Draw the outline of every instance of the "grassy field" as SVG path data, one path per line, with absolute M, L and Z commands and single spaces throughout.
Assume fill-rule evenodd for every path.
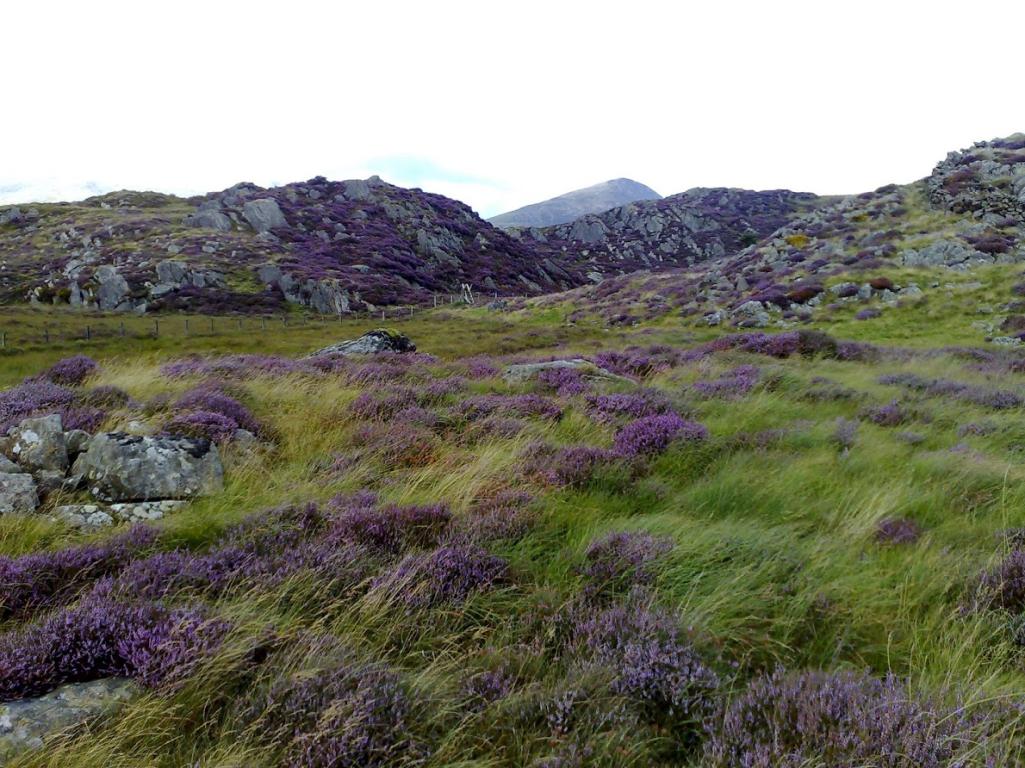
M 265 430 L 265 445 L 252 453 L 225 445 L 226 487 L 160 523 L 159 548 L 202 556 L 219 552 L 242 521 L 257 515 L 256 529 L 276 531 L 283 506 L 317 503 L 329 532 L 352 523 L 355 492 L 376 493 L 376 511 L 442 504 L 441 530 L 427 537 L 417 528 L 391 550 L 338 534 L 339 563 L 302 566 L 280 579 L 242 570 L 224 587 L 200 578 L 166 588 L 157 603 L 194 606 L 231 624 L 225 640 L 175 685 L 155 686 L 109 718 L 12 761 L 16 766 L 266 766 L 279 765 L 572 766 L 807 766 L 1020 765 L 1024 678 L 1019 629 L 1025 598 L 984 576 L 1012 556 L 1025 521 L 1025 426 L 1019 401 L 994 407 L 993 391 L 1025 392 L 1011 356 L 966 356 L 941 347 L 980 342 L 976 311 L 1001 291 L 997 271 L 891 310 L 875 322 L 854 322 L 846 310 L 815 324 L 838 338 L 874 343 L 872 350 L 838 356 L 829 348 L 768 354 L 760 346 L 702 347 L 723 332 L 664 319 L 635 329 L 560 324 L 559 315 L 452 308 L 387 322 L 437 359 L 347 365 L 332 373 L 209 370 L 172 378 L 160 365 L 183 355 L 259 354 L 295 357 L 380 324 L 358 320 L 208 334 L 146 336 L 141 318 L 127 335 L 20 349 L 1 357 L 0 386 L 10 386 L 73 352 L 86 351 L 101 367 L 84 387 L 117 386 L 132 398 L 106 416 L 109 429 L 139 418 L 158 427 L 172 415 L 176 398 L 210 380 L 251 410 Z M 509 385 L 498 373 L 511 358 L 569 357 L 644 347 L 607 363 L 634 381 L 546 380 Z M 112 533 L 78 534 L 40 516 L 0 516 L 0 553 L 11 557 L 109 539 Z M 626 438 L 639 415 L 602 407 L 602 394 L 633 397 L 707 428 L 707 437 L 631 445 Z M 6 311 L 2 325 L 36 329 L 54 316 L 33 310 Z M 441 569 L 432 558 L 441 551 L 485 559 Z M 87 578 L 53 610 L 59 613 L 94 586 Z M 9 634 L 39 618 L 22 615 L 5 621 Z M 917 385 L 882 377 L 915 373 Z M 790 682 L 767 685 L 776 670 Z M 501 575 L 476 578 L 486 565 Z

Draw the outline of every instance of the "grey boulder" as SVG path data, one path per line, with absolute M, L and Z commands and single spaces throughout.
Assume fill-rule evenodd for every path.
M 31 475 L 20 473 L 18 474 L 0 474 L 0 514 L 23 513 L 32 513 L 39 505 L 39 498 L 35 482 Z
M 357 339 L 343 341 L 323 348 L 311 354 L 308 358 L 337 355 L 351 356 L 360 355 L 371 355 L 386 352 L 392 352 L 403 353 L 416 351 L 416 346 L 406 335 L 385 329 L 375 329 L 364 334 Z
M 169 499 L 186 499 L 215 492 L 223 488 L 223 469 L 217 447 L 205 439 L 168 436 L 140 436 L 114 432 L 97 434 L 91 441 L 88 450 L 75 461 L 73 472 L 82 475 L 93 496 L 104 501 L 121 502 Z
M 543 371 L 563 369 L 577 370 L 586 377 L 611 380 L 629 381 L 629 380 L 600 367 L 589 361 L 581 358 L 566 359 L 533 363 L 515 364 L 507 366 L 503 373 L 503 377 L 506 382 L 512 384 L 524 382 L 533 378 Z
M 287 222 L 277 202 L 271 198 L 262 198 L 246 202 L 243 207 L 243 215 L 252 228 L 259 233 L 267 232 L 276 227 L 286 226 Z
M 65 472 L 69 465 L 68 451 L 61 417 L 58 413 L 42 417 L 25 419 L 8 432 L 9 442 L 9 454 L 25 471 L 32 472 L 43 470 Z

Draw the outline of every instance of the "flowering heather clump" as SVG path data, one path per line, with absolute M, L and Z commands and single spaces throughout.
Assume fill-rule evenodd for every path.
M 237 428 L 244 429 L 258 435 L 263 429 L 250 409 L 234 398 L 224 393 L 216 384 L 207 383 L 189 390 L 176 402 L 175 407 L 180 410 L 191 411 L 203 411 L 219 414 L 235 423 Z
M 984 573 L 980 580 L 980 590 L 984 599 L 989 605 L 1018 614 L 1025 612 L 1025 549 L 1015 547 L 996 568 Z
M 488 394 L 474 396 L 466 399 L 458 407 L 459 414 L 470 421 L 493 415 L 521 417 L 537 417 L 555 420 L 562 416 L 563 409 L 549 398 L 535 394 L 509 395 Z
M 585 566 L 581 571 L 588 582 L 587 591 L 593 593 L 623 593 L 636 586 L 648 584 L 654 579 L 654 565 L 673 548 L 673 543 L 670 539 L 637 532 L 617 532 L 605 536 L 591 543 L 585 553 Z
M 42 413 L 65 412 L 71 407 L 75 400 L 75 393 L 66 387 L 46 381 L 28 381 L 0 393 L 0 434 L 4 434 L 12 426 L 16 425 L 25 418 Z
M 402 467 L 423 467 L 434 461 L 438 444 L 436 437 L 428 430 L 419 428 L 408 422 L 398 422 L 391 424 L 366 424 L 357 429 L 352 438 L 353 444 L 379 454 L 387 465 Z
M 478 502 L 469 513 L 459 518 L 459 529 L 456 533 L 455 539 L 472 543 L 481 543 L 496 540 L 511 540 L 520 538 L 527 533 L 533 522 L 533 518 L 526 508 L 533 501 L 533 497 L 528 493 L 520 491 L 503 491 L 493 498 Z
M 880 426 L 889 427 L 899 426 L 910 419 L 909 413 L 900 405 L 898 401 L 895 400 L 886 405 L 874 407 L 867 409 L 863 412 L 863 416 L 873 423 Z
M 615 374 L 642 378 L 657 372 L 669 369 L 679 362 L 679 355 L 676 350 L 668 347 L 651 347 L 647 349 L 633 347 L 622 351 L 614 350 L 599 352 L 590 358 L 594 364 Z
M 627 416 L 635 419 L 664 413 L 670 409 L 670 402 L 664 393 L 656 389 L 641 389 L 631 393 L 619 393 L 587 396 L 587 405 L 588 409 L 598 421 L 610 421 L 619 416 Z
M 558 448 L 542 443 L 536 443 L 527 448 L 524 470 L 525 474 L 539 478 L 543 482 L 557 486 L 563 485 L 579 487 L 586 485 L 591 479 L 595 470 L 602 465 L 614 459 L 615 455 L 610 450 L 584 445 L 567 446 Z
M 982 717 L 970 715 L 962 705 L 948 710 L 942 703 L 914 697 L 892 676 L 882 681 L 865 673 L 808 671 L 792 675 L 780 671 L 753 681 L 748 690 L 726 707 L 724 713 L 708 722 L 704 755 L 708 765 L 717 768 L 748 766 L 755 768 L 799 768 L 810 764 L 845 768 L 884 765 L 894 768 L 943 768 L 954 765 L 968 765 L 963 759 L 978 746 L 979 732 L 986 725 Z
M 238 427 L 234 420 L 220 414 L 201 410 L 196 410 L 176 416 L 165 423 L 161 430 L 161 435 L 182 436 L 197 438 L 203 438 L 216 443 L 226 443 L 232 439 Z
M 488 358 L 484 357 L 474 357 L 465 359 L 461 361 L 466 370 L 466 375 L 473 380 L 479 380 L 497 377 L 500 372 L 499 368 Z
M 366 420 L 389 420 L 396 413 L 416 405 L 416 392 L 410 387 L 393 387 L 380 392 L 367 391 L 362 393 L 350 404 L 349 409 L 352 414 L 358 418 Z
M 362 506 L 350 507 L 330 521 L 326 538 L 331 541 L 340 541 L 366 546 L 378 551 L 394 554 L 398 554 L 411 548 L 425 548 L 437 546 L 451 521 L 451 515 L 444 504 L 426 506 L 389 506 L 379 509 Z
M 506 670 L 501 668 L 496 670 L 490 670 L 472 675 L 464 684 L 463 689 L 464 694 L 470 701 L 471 706 L 476 709 L 482 708 L 507 696 L 512 690 L 516 681 L 514 676 Z
M 592 660 L 612 671 L 612 691 L 631 700 L 650 718 L 661 721 L 696 722 L 709 710 L 711 699 L 718 685 L 718 678 L 684 637 L 674 616 L 640 604 L 615 606 L 582 621 L 575 630 L 582 651 L 589 653 Z
M 291 680 L 280 681 L 266 693 L 255 709 L 260 729 L 272 739 L 287 744 L 281 764 L 289 768 L 372 768 L 406 764 L 407 760 L 427 757 L 427 750 L 410 735 L 414 717 L 414 702 L 396 674 L 385 667 L 345 660 L 333 668 Z
M 760 377 L 760 370 L 755 365 L 741 365 L 729 371 L 721 377 L 714 379 L 699 380 L 694 383 L 694 389 L 700 394 L 706 397 L 737 398 L 747 394 L 757 385 Z
M 952 398 L 995 410 L 1017 408 L 1025 405 L 1025 398 L 1015 392 L 1007 390 L 998 390 L 946 379 L 927 379 L 916 374 L 906 372 L 880 376 L 878 380 L 880 384 L 895 385 L 936 396 Z
M 862 321 L 879 318 L 882 314 L 881 310 L 874 308 L 865 308 L 858 311 L 854 316 L 855 320 Z
M 922 532 L 920 527 L 915 521 L 905 518 L 888 518 L 880 521 L 877 526 L 875 534 L 876 540 L 882 543 L 901 544 L 908 544 L 913 543 L 919 539 Z
M 433 410 L 414 405 L 405 408 L 395 413 L 392 417 L 395 422 L 402 423 L 425 428 L 435 430 L 442 426 L 443 421 L 441 416 Z
M 79 386 L 99 368 L 95 360 L 85 355 L 76 355 L 59 361 L 41 375 L 42 378 L 55 384 L 66 386 Z
M 957 433 L 958 437 L 975 436 L 986 436 L 992 434 L 997 431 L 997 426 L 992 422 L 972 422 L 959 426 Z
M 697 441 L 704 440 L 708 435 L 707 429 L 699 423 L 688 421 L 673 412 L 640 418 L 624 426 L 615 437 L 613 449 L 619 456 L 634 457 L 661 453 L 675 440 Z
M 200 613 L 191 609 L 170 610 L 154 605 L 132 605 L 92 599 L 72 608 L 61 610 L 39 623 L 0 636 L 0 699 L 5 701 L 40 695 L 66 683 L 89 681 L 109 676 L 133 677 L 153 688 L 167 681 L 181 679 L 195 663 L 214 650 L 223 636 L 226 625 L 205 623 Z
M 147 526 L 135 525 L 126 532 L 101 542 L 48 552 L 31 553 L 17 557 L 0 557 L 0 619 L 12 616 L 24 616 L 34 611 L 55 606 L 73 599 L 81 589 L 96 580 L 117 572 L 134 558 L 151 548 L 157 540 L 157 530 Z
M 553 391 L 562 397 L 567 397 L 582 394 L 590 390 L 590 385 L 579 370 L 565 367 L 542 370 L 538 373 L 536 381 L 539 388 L 543 391 Z
M 337 366 L 344 365 L 344 359 L 339 361 L 311 360 L 296 360 L 282 357 L 251 355 L 229 355 L 218 357 L 203 357 L 199 356 L 187 357 L 161 366 L 161 373 L 168 378 L 181 378 L 195 376 L 213 376 L 229 379 L 246 380 L 255 375 L 283 376 L 293 374 L 315 375 L 333 370 Z
M 487 589 L 507 579 L 508 566 L 504 560 L 479 547 L 471 545 L 449 545 L 427 552 L 408 555 L 390 572 L 376 579 L 375 588 L 384 590 L 396 601 L 410 608 L 425 608 L 447 603 L 461 603 L 474 593 Z
M 839 417 L 836 422 L 833 438 L 842 451 L 849 451 L 854 445 L 857 438 L 857 434 L 859 425 L 857 421 L 850 420 Z

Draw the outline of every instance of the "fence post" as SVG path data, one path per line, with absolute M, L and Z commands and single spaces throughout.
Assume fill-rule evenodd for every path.
M 5 330 L 4 332 L 0 332 L 0 348 L 6 348 L 7 334 Z
M 155 318 L 154 323 L 154 334 L 155 338 L 159 338 L 159 320 Z
M 243 322 L 242 318 L 238 318 L 238 329 L 240 332 L 243 328 Z
M 123 319 L 120 323 L 120 327 L 119 329 L 121 338 L 125 337 L 125 325 Z
M 266 331 L 267 326 L 267 322 L 266 317 L 261 317 L 262 323 L 262 330 Z
M 210 333 L 214 335 L 214 319 L 212 316 L 209 320 L 210 328 Z
M 48 345 L 50 341 L 50 335 L 49 328 L 45 326 L 44 330 L 45 336 L 45 341 Z
M 91 340 L 91 327 L 88 325 L 86 325 L 86 340 Z
M 184 321 L 184 327 L 185 335 L 189 335 L 189 319 L 186 317 Z

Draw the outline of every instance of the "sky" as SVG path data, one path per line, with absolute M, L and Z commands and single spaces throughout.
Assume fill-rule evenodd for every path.
M 320 175 L 339 180 L 371 176 L 460 198 L 486 216 L 619 176 L 635 179 L 666 195 L 697 186 L 787 188 L 824 194 L 854 193 L 921 178 L 949 151 L 1025 129 L 1020 31 L 1025 25 L 1025 2 L 861 0 L 857 3 L 717 0 L 713 2 L 522 0 L 352 2 L 185 0 L 168 3 L 51 0 L 5 4 L 0 22 L 0 203 L 77 199 L 115 189 L 143 189 L 194 195 L 248 180 L 267 187 Z

